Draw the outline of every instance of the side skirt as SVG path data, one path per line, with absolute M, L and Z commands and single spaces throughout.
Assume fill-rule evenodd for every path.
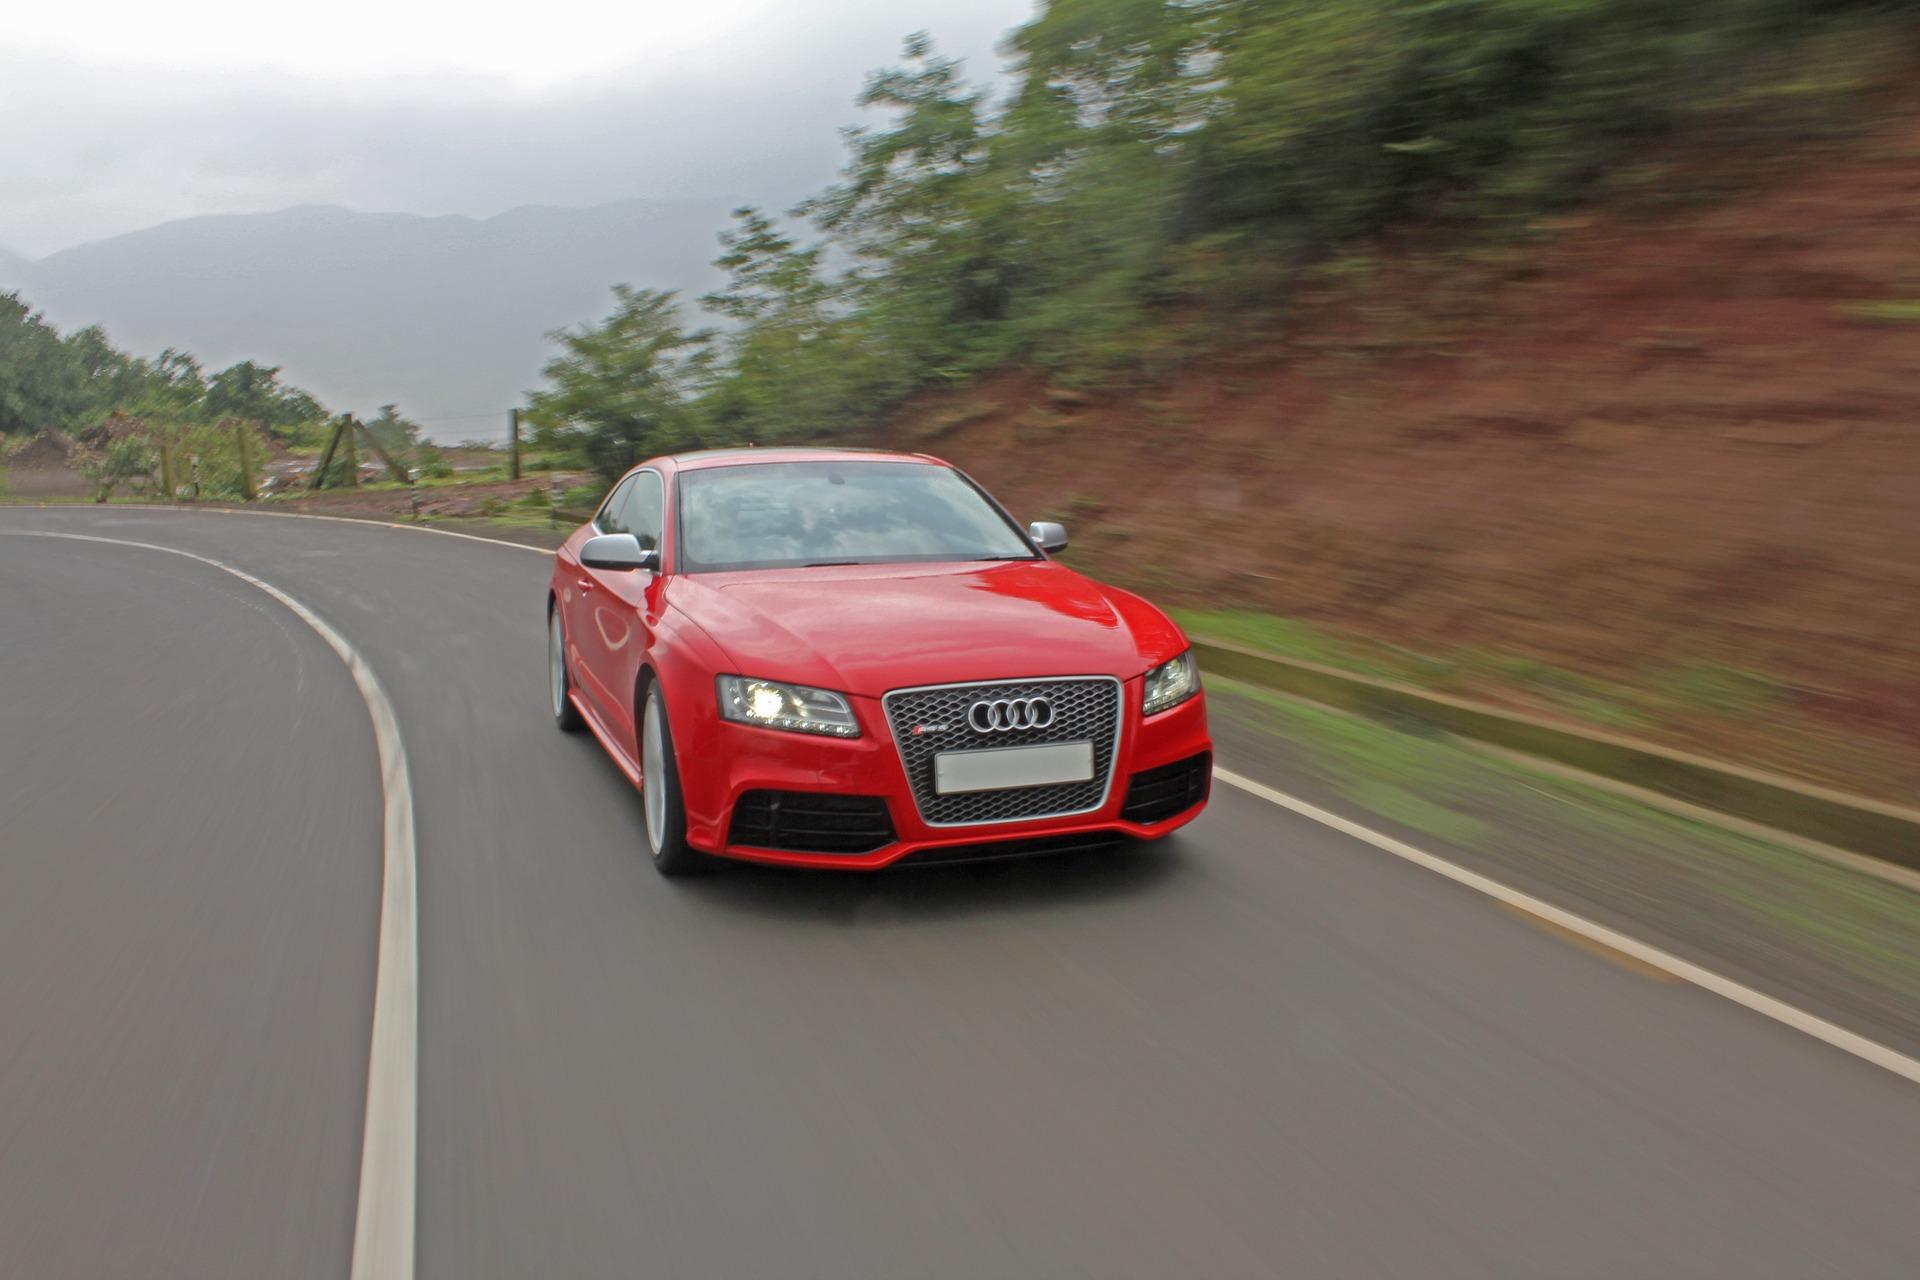
M 580 713 L 590 730 L 608 754 L 634 787 L 641 787 L 642 775 L 639 762 L 633 759 L 617 744 L 596 712 L 572 687 L 568 689 L 568 698 Z

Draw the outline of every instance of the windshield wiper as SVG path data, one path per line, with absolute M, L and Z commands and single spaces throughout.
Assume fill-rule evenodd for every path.
M 1036 558 L 1029 553 L 1013 553 L 1011 554 L 1000 554 L 974 557 L 968 562 L 986 562 L 1019 561 L 1031 560 Z
M 861 565 L 869 562 L 857 560 L 839 560 L 832 561 L 807 562 L 801 567 L 832 567 Z

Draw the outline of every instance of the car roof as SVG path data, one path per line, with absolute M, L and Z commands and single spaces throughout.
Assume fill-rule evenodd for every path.
M 897 462 L 941 465 L 945 464 L 927 455 L 866 448 L 802 447 L 748 447 L 702 450 L 670 455 L 675 467 L 686 470 L 735 465 L 766 463 L 814 462 L 838 460 L 872 462 Z

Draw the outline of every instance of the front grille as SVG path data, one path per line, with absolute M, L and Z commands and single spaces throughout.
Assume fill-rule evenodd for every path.
M 1096 810 L 1106 800 L 1118 739 L 1121 703 L 1121 684 L 1111 677 L 1079 677 L 909 689 L 888 693 L 882 701 L 922 819 L 933 826 L 959 826 L 1069 815 Z M 1092 742 L 1094 775 L 1091 781 L 943 795 L 934 790 L 934 757 L 941 752 L 1084 741 Z M 968 710 L 978 700 L 1024 698 L 1044 696 L 1053 704 L 1053 720 L 1046 728 L 980 733 L 969 727 Z
M 1150 824 L 1168 819 L 1193 807 L 1207 797 L 1212 769 L 1210 754 L 1204 752 L 1179 762 L 1133 774 L 1121 812 L 1123 818 L 1143 824 Z
M 896 835 L 884 798 L 794 791 L 756 790 L 745 793 L 735 804 L 727 843 L 781 851 L 852 855 L 871 852 L 894 842 Z

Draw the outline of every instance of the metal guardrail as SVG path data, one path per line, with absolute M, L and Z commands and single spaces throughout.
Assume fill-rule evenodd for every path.
M 1203 670 L 1362 715 L 1419 720 L 1457 735 L 1537 757 L 1775 829 L 1913 869 L 1920 869 L 1920 811 L 1859 797 L 1758 770 L 1731 765 L 1616 735 L 1581 730 L 1468 700 L 1196 636 L 1192 645 Z

